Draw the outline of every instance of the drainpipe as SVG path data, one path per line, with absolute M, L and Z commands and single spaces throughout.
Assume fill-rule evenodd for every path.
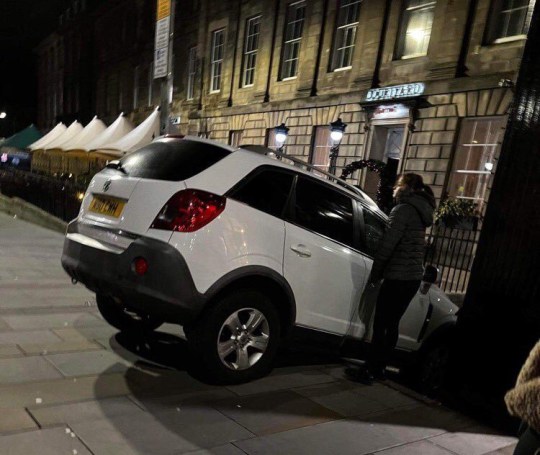
M 329 0 L 325 0 L 324 3 L 321 31 L 315 68 L 312 85 L 311 89 L 310 96 L 317 96 L 317 84 L 319 75 L 319 71 L 320 63 L 322 58 L 323 46 L 325 34 L 325 29 L 327 20 Z
M 230 93 L 227 104 L 230 108 L 233 104 L 233 93 L 235 77 L 235 73 L 237 62 L 237 53 L 239 34 L 240 29 L 241 11 L 241 6 L 242 0 L 238 0 L 237 19 L 236 23 L 237 25 L 235 37 L 235 41 L 233 56 L 233 65 L 231 79 L 230 89 Z
M 208 13 L 207 2 L 205 2 L 204 8 L 198 11 L 204 11 L 204 28 L 203 26 L 204 33 L 202 54 L 200 62 L 201 73 L 200 78 L 200 94 L 198 108 L 199 111 L 202 110 L 203 106 L 204 82 L 205 74 L 204 68 L 205 69 L 205 56 L 207 52 L 208 18 Z
M 386 34 L 387 28 L 388 23 L 391 0 L 386 0 L 385 4 L 383 20 L 379 42 L 379 46 L 373 76 L 371 87 L 372 88 L 378 87 L 380 84 L 379 74 L 382 61 L 383 54 L 385 43 Z
M 269 102 L 270 98 L 270 88 L 272 72 L 274 56 L 275 42 L 276 42 L 277 26 L 279 16 L 280 4 L 280 0 L 276 0 L 275 7 L 274 22 L 272 38 L 270 54 L 269 68 L 268 73 L 267 80 L 266 89 L 263 102 Z
M 465 27 L 465 33 L 463 38 L 459 56 L 457 65 L 456 70 L 456 78 L 465 77 L 467 69 L 466 64 L 466 60 L 469 48 L 474 20 L 478 3 L 478 0 L 470 0 L 469 5 Z

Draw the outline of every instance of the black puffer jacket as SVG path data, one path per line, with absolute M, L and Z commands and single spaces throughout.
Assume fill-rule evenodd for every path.
M 392 210 L 389 217 L 389 225 L 377 252 L 375 258 L 372 271 L 371 280 L 376 282 L 382 278 L 396 280 L 421 280 L 423 275 L 423 262 L 425 250 L 425 240 L 426 228 L 432 225 L 435 202 L 433 197 L 424 191 L 416 192 L 404 192 L 399 198 L 396 205 Z

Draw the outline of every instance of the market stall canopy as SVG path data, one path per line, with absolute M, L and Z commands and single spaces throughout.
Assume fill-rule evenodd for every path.
M 42 135 L 36 127 L 33 124 L 28 127 L 11 136 L 1 143 L 1 148 L 8 147 L 14 149 L 26 149 L 30 144 L 34 143 L 40 139 Z
M 62 134 L 52 141 L 46 144 L 42 147 L 39 147 L 47 150 L 52 149 L 58 149 L 60 145 L 73 138 L 79 134 L 83 131 L 83 127 L 78 121 L 74 121 Z
M 150 143 L 155 137 L 159 136 L 160 127 L 159 108 L 155 108 L 157 109 L 137 127 L 118 141 L 101 146 L 99 150 L 105 150 L 112 155 L 119 156 L 132 152 Z
M 133 130 L 133 125 L 122 112 L 117 119 L 104 131 L 83 147 L 80 148 L 87 151 L 101 149 L 103 145 L 113 143 L 117 141 L 129 133 Z
M 31 150 L 35 150 L 44 148 L 47 144 L 55 140 L 67 130 L 67 128 L 61 121 L 47 134 L 40 139 L 33 143 L 27 147 Z
M 70 150 L 84 150 L 87 144 L 94 140 L 98 136 L 106 130 L 106 126 L 100 119 L 95 116 L 84 128 L 81 132 L 72 138 L 58 145 L 58 149 L 59 148 L 65 151 Z

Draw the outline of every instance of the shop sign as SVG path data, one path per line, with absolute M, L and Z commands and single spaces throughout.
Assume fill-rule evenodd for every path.
M 369 102 L 373 101 L 390 100 L 402 98 L 407 98 L 419 96 L 423 94 L 425 89 L 425 83 L 412 83 L 410 84 L 406 84 L 388 87 L 370 89 L 367 94 L 365 101 Z
M 157 12 L 155 32 L 154 63 L 154 79 L 167 76 L 168 71 L 169 49 L 170 22 L 171 18 L 171 0 L 157 0 Z
M 409 108 L 402 104 L 388 104 L 378 106 L 373 112 L 372 119 L 391 119 L 409 117 Z

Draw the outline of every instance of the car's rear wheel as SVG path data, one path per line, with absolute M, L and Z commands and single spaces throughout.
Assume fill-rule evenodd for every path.
M 423 351 L 417 369 L 416 378 L 418 386 L 421 392 L 429 396 L 434 397 L 438 396 L 441 392 L 444 386 L 447 371 L 450 352 L 450 345 L 448 340 L 439 340 L 431 345 Z
M 205 311 L 197 323 L 190 327 L 186 334 L 198 361 L 211 378 L 220 382 L 229 383 L 245 382 L 265 375 L 270 372 L 278 347 L 280 336 L 280 326 L 278 312 L 269 298 L 258 291 L 245 289 L 235 291 L 221 297 Z
M 152 331 L 156 329 L 163 324 L 163 321 L 150 315 L 145 315 L 133 312 L 120 302 L 109 296 L 98 294 L 96 296 L 97 307 L 104 319 L 111 325 L 121 331 L 132 333 L 142 333 Z

